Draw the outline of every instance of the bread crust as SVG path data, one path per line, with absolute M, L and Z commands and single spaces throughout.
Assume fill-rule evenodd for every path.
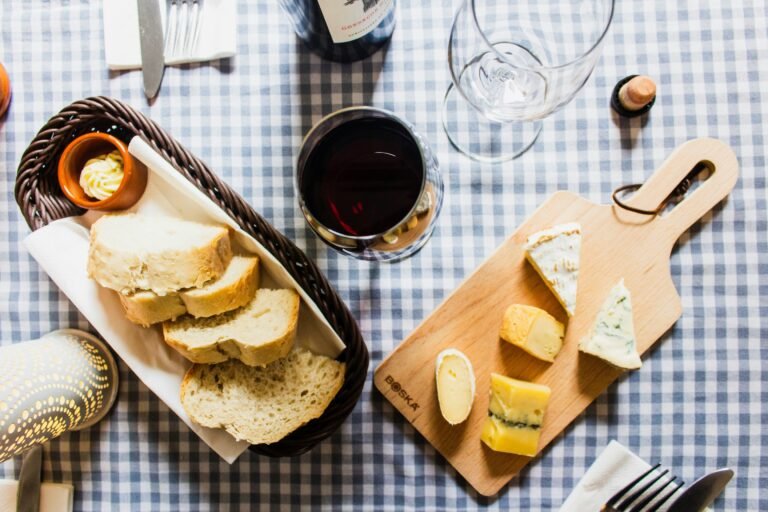
M 228 229 L 220 226 L 205 226 L 208 239 L 186 250 L 169 250 L 161 252 L 143 251 L 112 245 L 103 240 L 102 230 L 110 229 L 110 219 L 117 215 L 105 215 L 92 225 L 90 232 L 89 255 L 87 269 L 88 275 L 102 286 L 127 295 L 137 290 L 148 290 L 162 296 L 186 288 L 199 287 L 220 277 L 224 272 L 232 257 L 232 251 Z M 125 216 L 139 217 L 135 214 L 118 214 Z M 186 222 L 173 220 L 167 222 Z
M 181 291 L 180 296 L 189 314 L 198 318 L 214 316 L 246 305 L 252 300 L 259 286 L 259 260 L 257 256 L 248 257 L 248 262 L 244 272 L 238 276 L 237 280 L 229 285 L 218 289 L 207 291 L 207 287 Z M 235 259 L 229 262 L 231 266 Z
M 259 280 L 259 259 L 255 256 L 235 256 L 230 262 L 228 270 L 240 259 L 246 260 L 243 272 L 237 276 L 236 280 L 228 285 L 215 288 L 216 281 L 203 287 L 162 296 L 150 291 L 142 290 L 129 295 L 119 294 L 127 319 L 137 324 L 144 326 L 175 319 L 187 313 L 197 317 L 207 317 L 221 314 L 242 307 L 252 300 L 258 288 Z
M 134 323 L 147 327 L 153 324 L 174 319 L 186 313 L 186 309 L 180 297 L 175 294 L 160 296 L 151 292 L 138 292 L 131 295 L 118 294 L 127 319 Z
M 280 335 L 270 340 L 261 341 L 257 344 L 249 343 L 244 336 L 240 339 L 229 337 L 217 337 L 212 331 L 210 343 L 202 346 L 190 347 L 189 343 L 183 339 L 183 332 L 177 329 L 177 324 L 173 322 L 163 322 L 163 336 L 166 343 L 192 362 L 208 364 L 222 362 L 228 359 L 237 359 L 250 366 L 262 366 L 286 356 L 292 349 L 298 324 L 300 298 L 294 290 L 285 290 L 291 293 L 290 311 L 288 311 L 289 321 Z M 187 318 L 181 321 L 189 321 Z
M 252 424 L 244 424 L 224 418 L 209 419 L 195 411 L 187 401 L 189 388 L 200 375 L 203 370 L 214 370 L 217 365 L 207 365 L 195 364 L 186 372 L 180 387 L 180 396 L 182 405 L 192 421 L 200 425 L 211 428 L 222 428 L 239 440 L 243 440 L 253 444 L 271 444 L 279 441 L 289 434 L 312 420 L 321 417 L 330 403 L 342 387 L 345 379 L 346 365 L 333 360 L 333 365 L 339 365 L 338 377 L 333 380 L 323 394 L 323 400 L 305 404 L 300 417 L 285 418 L 281 423 L 281 428 L 274 432 L 255 432 Z M 305 349 L 296 347 L 295 351 L 309 351 Z M 262 369 L 265 373 L 269 371 L 269 367 Z M 226 386 L 228 381 L 224 380 L 221 385 Z M 325 357 L 312 354 L 314 358 Z

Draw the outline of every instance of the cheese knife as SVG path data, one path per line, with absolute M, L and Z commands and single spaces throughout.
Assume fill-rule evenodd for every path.
M 19 478 L 17 494 L 17 512 L 38 512 L 39 508 L 41 484 L 42 445 L 35 445 L 27 451 L 23 457 Z
M 667 512 L 701 512 L 720 495 L 735 473 L 730 469 L 719 469 L 708 474 L 698 479 L 677 498 L 672 504 Z
M 164 39 L 159 0 L 138 0 L 138 15 L 144 91 L 147 98 L 151 99 L 157 95 L 161 84 L 165 66 L 164 57 Z

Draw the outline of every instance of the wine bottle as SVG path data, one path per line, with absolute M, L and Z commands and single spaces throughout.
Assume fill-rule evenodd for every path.
M 365 58 L 374 53 L 382 47 L 390 40 L 395 24 L 395 0 L 280 0 L 281 5 L 290 18 L 297 35 L 311 51 L 326 59 L 341 62 L 351 62 Z

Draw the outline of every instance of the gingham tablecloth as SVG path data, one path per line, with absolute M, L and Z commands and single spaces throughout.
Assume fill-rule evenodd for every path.
M 238 2 L 238 54 L 234 60 L 167 69 L 159 99 L 149 107 L 143 96 L 140 72 L 108 73 L 104 59 L 100 1 L 6 1 L 0 15 L 0 58 L 10 73 L 14 94 L 9 114 L 0 126 L 0 344 L 20 343 L 60 327 L 90 327 L 24 250 L 20 242 L 29 233 L 13 198 L 15 171 L 25 146 L 49 117 L 71 101 L 97 94 L 113 96 L 140 108 L 211 165 L 260 212 L 316 260 L 358 318 L 372 355 L 372 369 L 467 275 L 551 193 L 565 188 L 604 203 L 617 185 L 642 181 L 678 144 L 696 136 L 713 136 L 728 142 L 739 156 L 742 177 L 728 199 L 682 237 L 672 257 L 672 273 L 686 312 L 649 355 L 642 370 L 624 375 L 495 499 L 480 498 L 368 383 L 353 414 L 336 434 L 305 456 L 277 461 L 246 453 L 231 467 L 219 459 L 121 363 L 121 394 L 112 413 L 92 430 L 65 434 L 45 447 L 44 480 L 74 483 L 76 510 L 278 510 L 303 507 L 354 510 L 451 509 L 556 510 L 609 439 L 617 439 L 648 461 L 661 461 L 687 482 L 710 469 L 731 466 L 737 475 L 717 504 L 719 510 L 768 511 L 768 246 L 765 125 L 768 121 L 768 7 L 764 1 L 620 1 L 596 72 L 573 102 L 547 120 L 536 146 L 520 159 L 500 166 L 473 163 L 453 150 L 442 130 L 438 109 L 449 78 L 445 48 L 450 22 L 458 2 L 400 0 L 392 46 L 364 62 L 345 66 L 324 62 L 307 52 L 297 41 L 276 1 Z M 409 118 L 432 144 L 441 163 L 446 185 L 446 204 L 433 238 L 418 256 L 394 266 L 358 262 L 330 252 L 305 226 L 292 191 L 293 160 L 303 134 L 325 113 L 359 103 L 391 109 Z M 608 103 L 613 84 L 621 77 L 640 71 L 658 79 L 659 96 L 648 120 L 613 122 Z M 0 465 L 0 477 L 17 477 L 19 458 Z

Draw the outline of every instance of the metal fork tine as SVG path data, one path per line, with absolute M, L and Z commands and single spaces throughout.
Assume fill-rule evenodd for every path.
M 177 24 L 178 12 L 176 0 L 170 0 L 167 15 L 164 48 L 164 54 L 166 58 L 173 55 L 173 44 L 175 40 L 177 29 Z
M 672 496 L 684 485 L 684 481 L 680 481 L 680 482 L 664 496 L 660 500 L 655 503 L 653 507 L 647 510 L 646 512 L 654 512 L 658 511 L 665 502 Z
M 186 55 L 187 48 L 189 37 L 189 29 L 191 22 L 192 12 L 191 12 L 194 5 L 194 0 L 182 0 L 185 12 L 185 20 L 184 25 L 183 36 L 180 49 L 181 55 Z
M 629 507 L 632 503 L 654 485 L 663 477 L 670 471 L 666 469 L 649 482 L 635 492 L 624 501 L 621 506 L 623 508 Z
M 191 56 L 196 50 L 199 38 L 202 13 L 202 0 L 192 0 L 192 7 L 193 11 L 192 18 L 193 19 L 192 28 L 189 32 L 190 36 L 190 40 L 186 50 L 186 55 Z
M 188 8 L 187 0 L 180 0 L 179 5 L 177 4 L 179 12 L 178 14 L 177 23 L 178 28 L 174 42 L 174 57 L 178 56 L 177 52 L 181 49 L 183 51 L 183 38 L 185 37 L 186 31 L 185 27 L 187 26 Z
M 651 473 L 660 467 L 660 463 L 657 464 L 644 473 L 628 484 L 622 489 L 613 496 L 605 505 L 609 507 L 614 507 L 620 499 L 636 485 L 645 478 Z
M 164 53 L 167 59 L 187 58 L 193 54 L 197 47 L 201 29 L 202 11 L 202 0 L 168 0 L 169 4 L 164 45 Z
M 651 493 L 632 508 L 630 512 L 639 512 L 661 494 L 662 491 L 670 484 L 674 482 L 678 478 L 674 475 L 671 479 L 667 480 L 664 484 L 657 488 Z

